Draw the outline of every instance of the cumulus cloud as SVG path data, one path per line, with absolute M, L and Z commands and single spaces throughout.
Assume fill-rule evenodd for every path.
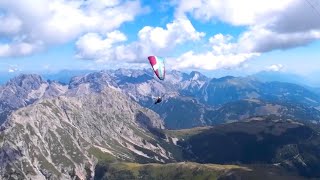
M 140 30 L 138 34 L 139 40 L 142 42 L 152 46 L 156 49 L 165 49 L 169 47 L 173 47 L 178 44 L 180 44 L 187 41 L 188 40 L 198 40 L 206 34 L 202 32 L 197 32 L 189 20 L 185 18 L 181 18 L 173 21 L 173 22 L 166 25 L 166 29 L 160 28 L 162 27 L 153 27 L 147 26 Z
M 236 67 L 242 63 L 253 57 L 258 55 L 259 54 L 251 53 L 231 54 L 219 55 L 215 55 L 215 54 L 211 52 L 196 54 L 194 52 L 190 51 L 186 53 L 185 53 L 176 59 L 175 60 L 174 65 L 174 69 L 180 69 L 197 68 L 207 70 L 214 70 L 222 68 L 231 68 Z
M 269 71 L 276 71 L 276 72 L 280 71 L 285 67 L 281 64 L 275 64 L 268 66 L 266 69 Z
M 140 30 L 138 34 L 139 41 L 137 43 L 130 47 L 131 48 L 140 50 L 139 53 L 143 56 L 152 54 L 165 55 L 172 50 L 178 45 L 182 44 L 189 41 L 197 41 L 204 37 L 206 33 L 196 31 L 196 30 L 189 20 L 185 18 L 181 18 L 173 21 L 174 22 L 166 24 L 166 29 L 159 27 L 153 27 L 147 26 Z
M 224 35 L 220 33 L 209 38 L 209 42 L 212 47 L 212 52 L 219 55 L 226 54 L 233 52 L 235 52 L 237 48 L 236 49 L 237 44 L 231 43 L 229 42 L 234 38 L 230 35 Z
M 10 35 L 18 33 L 20 31 L 22 23 L 20 19 L 18 19 L 15 15 L 9 14 L 5 14 L 7 15 L 0 15 L 0 36 L 3 35 Z
M 319 14 L 320 10 L 320 3 L 315 0 L 297 0 L 295 1 L 294 1 L 287 7 L 285 11 L 282 11 L 280 15 L 271 23 L 266 25 L 266 28 L 278 33 L 289 33 L 306 32 L 312 30 L 319 30 L 320 28 Z M 308 2 L 310 3 L 312 4 L 308 4 Z M 312 5 L 313 7 L 310 6 Z
M 199 0 L 191 0 L 186 3 L 185 1 L 181 0 L 177 0 L 175 4 L 177 5 L 177 9 L 175 15 L 177 17 L 186 16 L 186 14 L 190 14 L 194 17 L 199 20 L 207 21 L 212 20 L 221 20 L 227 23 L 234 25 L 253 25 L 260 21 L 265 21 L 269 17 L 281 12 L 287 8 L 294 0 L 262 0 L 258 1 L 254 0 Z
M 118 31 L 112 32 L 117 37 L 113 41 L 107 34 L 107 38 L 103 38 L 97 34 L 86 34 L 77 41 L 78 57 L 85 59 L 93 59 L 100 63 L 106 63 L 111 64 L 115 62 L 119 63 L 119 59 L 121 62 L 134 63 L 146 63 L 146 56 L 157 54 L 155 55 L 167 57 L 168 68 L 177 69 L 200 68 L 200 69 L 213 70 L 223 68 L 232 68 L 240 65 L 251 58 L 261 55 L 258 53 L 251 53 L 241 52 L 240 44 L 236 42 L 231 42 L 234 38 L 230 35 L 217 34 L 209 38 L 208 42 L 210 49 L 201 53 L 196 53 L 193 51 L 188 51 L 177 57 L 173 58 L 167 56 L 172 49 L 173 51 L 175 47 L 188 41 L 198 41 L 206 34 L 196 31 L 189 20 L 183 18 L 168 24 L 166 29 L 158 27 L 150 27 L 148 26 L 141 29 L 138 34 L 138 41 L 128 44 L 123 44 L 117 45 L 114 43 L 120 43 L 126 40 L 125 36 Z
M 22 42 L 14 42 L 16 43 L 6 44 L 0 44 L 0 57 L 13 57 L 20 56 L 29 55 L 33 52 L 38 49 L 40 49 L 40 44 L 34 43 L 34 44 Z
M 4 15 L 0 17 L 0 36 L 5 34 L 7 38 L 10 37 L 10 42 L 6 44 L 0 44 L 0 57 L 16 55 L 23 55 L 31 53 L 39 49 L 37 46 L 41 45 L 41 47 L 53 44 L 65 43 L 74 40 L 84 33 L 94 32 L 104 34 L 114 30 L 119 27 L 122 23 L 134 20 L 135 16 L 142 14 L 145 10 L 145 8 L 141 7 L 140 1 L 136 0 L 131 1 L 111 0 L 82 0 L 78 1 L 60 0 L 19 0 L 21 1 L 2 0 L 0 3 L 0 8 L 4 13 Z M 30 46 L 25 53 L 26 45 Z M 24 45 L 24 49 L 20 47 Z
M 233 68 L 238 66 L 250 59 L 256 57 L 260 55 L 259 53 L 247 53 L 239 51 L 239 44 L 230 42 L 234 38 L 230 35 L 217 34 L 209 38 L 209 43 L 211 46 L 211 50 L 201 53 L 196 53 L 192 51 L 189 51 L 176 58 L 169 61 L 172 66 L 176 69 L 180 69 L 197 68 L 207 70 L 214 70 L 224 68 L 228 69 L 229 68 Z
M 278 49 L 287 49 L 308 44 L 320 38 L 320 25 L 319 16 L 310 7 L 306 2 L 299 0 L 285 0 L 281 1 L 275 0 L 245 0 L 241 1 L 235 0 L 192 0 L 187 3 L 181 0 L 173 1 L 176 6 L 175 17 L 186 17 L 190 14 L 194 18 L 201 21 L 210 22 L 219 20 L 234 26 L 246 26 L 247 30 L 235 38 L 230 35 L 217 34 L 209 38 L 208 44 L 211 46 L 211 50 L 200 53 L 189 51 L 176 58 L 177 62 L 176 68 L 199 68 L 208 70 L 212 70 L 222 68 L 230 68 L 238 66 L 242 64 L 248 60 L 258 56 L 262 53 Z M 282 69 L 283 65 L 277 64 L 266 68 L 269 70 L 278 71 Z
M 281 33 L 275 32 L 265 28 L 257 27 L 253 27 L 252 29 L 242 34 L 239 39 L 239 43 L 241 46 L 243 51 L 252 52 L 268 52 L 273 50 L 278 49 L 284 50 L 308 44 L 316 40 L 320 39 L 320 30 L 312 30 L 303 32 L 287 33 Z
M 202 32 L 197 32 L 189 20 L 185 18 L 175 19 L 173 22 L 167 24 L 166 27 L 167 28 L 146 26 L 138 32 L 138 40 L 134 42 L 128 44 L 114 45 L 114 43 L 110 43 L 109 38 L 103 40 L 96 34 L 87 34 L 80 38 L 77 42 L 77 48 L 78 54 L 82 54 L 82 56 L 77 56 L 86 59 L 98 59 L 100 63 L 103 61 L 107 62 L 109 61 L 124 60 L 130 62 L 138 62 L 145 61 L 145 57 L 153 54 L 162 55 L 166 55 L 178 45 L 184 43 L 188 41 L 196 41 L 201 39 L 206 34 Z M 127 40 L 122 35 L 120 39 L 120 34 L 118 34 L 118 40 L 125 41 L 123 40 Z
M 246 26 L 250 28 L 240 36 L 238 42 L 241 46 L 243 52 L 267 52 L 278 49 L 287 49 L 304 45 L 320 39 L 320 26 L 319 15 L 306 1 L 298 0 L 284 0 L 280 1 L 276 0 L 244 0 L 240 1 L 236 0 L 192 0 L 192 3 L 185 3 L 185 1 L 177 0 L 176 3 L 176 17 L 185 16 L 189 14 L 198 20 L 207 21 L 218 20 L 237 26 Z M 310 1 L 314 6 L 317 4 L 313 1 Z
M 76 46 L 78 51 L 77 57 L 84 59 L 94 59 L 92 60 L 100 59 L 103 57 L 109 57 L 112 52 L 112 50 L 113 44 L 127 40 L 127 38 L 124 34 L 119 31 L 114 31 L 107 34 L 105 39 L 103 39 L 103 37 L 96 33 L 88 33 L 83 36 L 76 42 Z

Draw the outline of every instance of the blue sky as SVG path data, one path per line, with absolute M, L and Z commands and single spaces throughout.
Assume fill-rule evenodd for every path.
M 93 0 L 71 3 L 67 1 L 47 0 L 38 0 L 34 7 L 25 6 L 32 0 L 25 0 L 26 4 L 5 0 L 0 3 L 1 16 L 0 14 L 0 72 L 43 72 L 58 71 L 64 69 L 106 69 L 123 66 L 128 67 L 134 66 L 148 67 L 146 56 L 151 54 L 163 56 L 168 59 L 167 68 L 185 71 L 197 70 L 212 76 L 231 75 L 244 75 L 266 70 L 271 71 L 281 71 L 303 75 L 320 74 L 320 29 L 319 14 L 302 0 L 285 0 L 281 3 L 274 0 L 263 0 L 258 3 L 253 0 L 228 0 L 224 1 L 212 0 L 207 1 L 197 0 L 184 1 L 180 0 L 168 1 L 153 1 L 141 0 L 127 1 L 123 0 L 101 1 Z M 314 5 L 320 12 L 320 7 L 313 1 Z M 52 9 L 46 9 L 50 4 Z

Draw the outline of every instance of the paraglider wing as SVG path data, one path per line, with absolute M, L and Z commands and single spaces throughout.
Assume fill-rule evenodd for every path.
M 154 72 L 156 75 L 160 80 L 164 80 L 165 76 L 165 70 L 164 59 L 159 57 L 153 56 L 149 56 L 148 59 L 154 71 Z

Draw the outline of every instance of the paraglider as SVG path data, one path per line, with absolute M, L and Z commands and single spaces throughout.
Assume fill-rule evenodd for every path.
M 165 78 L 165 68 L 164 59 L 156 56 L 149 56 L 148 58 L 150 65 L 151 65 L 154 72 L 158 78 L 158 79 L 163 81 Z M 158 104 L 159 103 L 162 101 L 162 97 L 160 95 L 156 100 L 154 104 Z
M 148 59 L 151 66 L 152 66 L 153 70 L 156 75 L 160 80 L 164 80 L 165 78 L 165 68 L 164 59 L 156 56 L 149 56 Z

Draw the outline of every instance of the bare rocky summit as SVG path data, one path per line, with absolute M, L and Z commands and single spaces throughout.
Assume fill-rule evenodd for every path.
M 6 120 L 6 118 L 12 111 L 22 107 L 24 107 L 35 102 L 36 101 L 41 98 L 46 98 L 55 97 L 64 94 L 67 90 L 67 86 L 64 86 L 59 83 L 54 82 L 50 83 L 42 79 L 41 76 L 34 74 L 23 74 L 18 76 L 11 79 L 4 86 L 0 86 L 0 125 Z

